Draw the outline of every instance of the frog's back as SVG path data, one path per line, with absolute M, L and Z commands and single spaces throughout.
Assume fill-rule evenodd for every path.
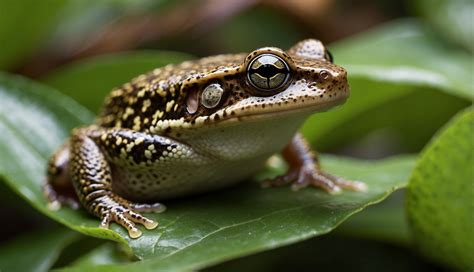
M 186 106 L 187 90 L 182 88 L 183 84 L 190 81 L 197 82 L 210 74 L 222 71 L 229 71 L 238 68 L 245 58 L 246 54 L 229 54 L 204 58 L 158 68 L 146 74 L 142 74 L 131 81 L 111 91 L 105 101 L 101 114 L 97 120 L 98 125 L 104 127 L 128 128 L 137 131 L 148 131 L 148 128 L 159 120 L 176 120 L 187 115 Z

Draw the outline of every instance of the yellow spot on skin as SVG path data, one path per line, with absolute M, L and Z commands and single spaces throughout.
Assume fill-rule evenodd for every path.
M 144 143 L 145 138 L 144 137 L 140 137 L 136 139 L 135 140 L 135 145 L 140 145 L 143 141 Z
M 134 123 L 133 129 L 137 131 L 138 130 L 140 130 L 141 122 L 140 116 L 136 116 L 133 121 Z
M 134 109 L 130 107 L 127 107 L 123 116 L 122 117 L 123 120 L 126 120 L 129 116 L 134 114 Z
M 151 100 L 149 99 L 148 99 L 144 101 L 143 104 L 142 108 L 142 112 L 146 112 L 146 111 L 151 104 Z
M 152 157 L 152 153 L 150 152 L 152 151 L 146 150 L 145 149 L 144 154 L 147 159 L 151 159 Z
M 162 117 L 164 113 L 163 111 L 157 110 L 153 116 L 153 120 L 157 121 L 158 119 L 162 118 Z
M 129 153 L 130 153 L 132 148 L 134 147 L 135 143 L 131 142 L 133 143 L 131 143 L 127 145 L 127 150 L 126 148 L 128 154 Z
M 143 97 L 145 94 L 145 89 L 142 90 L 137 93 L 138 98 L 139 97 Z
M 117 137 L 116 142 L 116 144 L 117 146 L 121 144 L 122 142 L 122 138 L 121 137 Z
M 166 112 L 169 112 L 173 106 L 175 102 L 173 101 L 175 100 L 173 100 L 169 101 L 166 105 Z
M 129 92 L 133 91 L 133 88 L 131 84 L 130 83 L 126 83 L 123 87 L 125 91 Z M 120 96 L 122 95 L 121 93 Z

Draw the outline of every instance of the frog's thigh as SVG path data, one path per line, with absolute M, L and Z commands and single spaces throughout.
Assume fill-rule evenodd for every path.
M 196 156 L 191 147 L 164 136 L 156 135 L 124 129 L 109 128 L 111 129 L 103 129 L 100 134 L 93 136 L 94 141 L 100 146 L 107 158 L 118 165 L 124 165 L 125 162 L 128 167 L 154 165 L 160 161 L 168 160 L 176 160 L 191 159 Z
M 148 229 L 152 229 L 156 227 L 157 223 L 135 212 L 134 208 L 137 204 L 132 203 L 113 193 L 111 184 L 112 180 L 110 167 L 98 145 L 91 139 L 90 135 L 96 135 L 99 131 L 94 127 L 75 130 L 71 138 L 70 159 L 70 168 L 72 180 L 80 201 L 88 211 L 102 219 L 101 227 L 108 227 L 109 222 L 115 222 L 123 226 L 128 230 L 130 237 L 135 238 L 141 236 L 141 232 L 135 227 L 135 223 L 139 223 L 143 225 Z

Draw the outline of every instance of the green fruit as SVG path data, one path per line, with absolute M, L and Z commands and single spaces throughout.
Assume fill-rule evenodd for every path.
M 414 170 L 408 187 L 407 202 L 407 210 L 415 242 L 422 252 L 434 260 L 462 270 L 472 270 L 474 266 L 474 182 L 473 174 L 474 162 L 474 139 L 473 135 L 474 121 L 474 111 L 472 107 L 456 116 L 437 136 L 425 149 L 421 155 Z

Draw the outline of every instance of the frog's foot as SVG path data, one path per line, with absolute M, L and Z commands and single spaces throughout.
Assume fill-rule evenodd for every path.
M 286 174 L 279 176 L 274 179 L 265 181 L 263 185 L 265 187 L 271 187 L 282 186 L 291 183 L 294 190 L 298 190 L 310 186 L 321 188 L 332 194 L 340 193 L 343 189 L 347 189 L 357 191 L 364 191 L 368 188 L 364 183 L 356 181 L 351 181 L 331 175 L 321 170 L 313 164 L 304 164 L 303 166 L 290 169 Z
M 139 224 L 143 225 L 146 229 L 150 230 L 155 229 L 158 225 L 158 223 L 138 213 L 139 212 L 162 212 L 165 210 L 165 206 L 159 203 L 153 204 L 143 204 L 127 203 L 128 201 L 122 200 L 120 204 L 115 201 L 105 201 L 111 203 L 106 206 L 103 209 L 100 213 L 101 222 L 100 227 L 108 229 L 110 222 L 115 222 L 124 227 L 128 232 L 130 237 L 134 239 L 139 238 L 143 233 L 137 228 L 136 228 L 135 224 Z
M 311 150 L 306 140 L 298 132 L 286 148 L 283 150 L 282 154 L 285 160 L 289 164 L 289 169 L 287 173 L 272 180 L 267 181 L 263 183 L 263 187 L 271 187 L 284 185 L 292 182 L 292 188 L 296 190 L 309 186 L 319 187 L 330 193 L 339 193 L 343 189 L 348 189 L 358 191 L 363 191 L 367 189 L 367 187 L 364 183 L 355 181 L 349 181 L 332 175 L 325 172 L 320 169 L 316 153 Z

